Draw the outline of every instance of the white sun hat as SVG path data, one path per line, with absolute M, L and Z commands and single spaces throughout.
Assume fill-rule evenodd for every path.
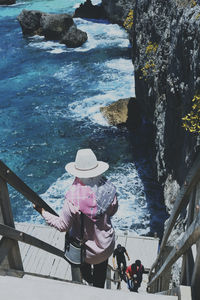
M 105 162 L 101 161 L 97 161 L 97 159 L 94 153 L 91 149 L 81 149 L 79 150 L 78 150 L 76 155 L 75 162 L 68 163 L 65 167 L 66 171 L 72 175 L 73 175 L 80 178 L 89 178 L 98 176 L 105 172 L 109 167 L 109 165 Z

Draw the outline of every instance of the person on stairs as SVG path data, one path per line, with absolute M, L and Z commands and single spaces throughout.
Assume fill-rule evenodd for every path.
M 128 288 L 129 290 L 134 292 L 138 292 L 138 288 L 142 285 L 141 284 L 143 277 L 143 273 L 149 273 L 147 272 L 146 272 L 143 265 L 142 265 L 140 260 L 136 260 L 135 263 L 134 263 L 127 267 L 126 272 L 127 278 L 127 282 Z
M 115 246 L 115 238 L 114 229 L 111 222 L 111 217 L 117 212 L 118 204 L 115 186 L 102 175 L 109 167 L 107 163 L 102 161 L 98 161 L 94 152 L 90 149 L 81 149 L 77 151 L 75 162 L 68 163 L 65 168 L 69 174 L 75 176 L 74 182 L 65 195 L 65 201 L 60 216 L 56 216 L 46 211 L 42 208 L 37 206 L 34 207 L 43 217 L 49 225 L 54 227 L 63 232 L 67 232 L 72 239 L 81 241 L 81 215 L 83 218 L 83 239 L 85 251 L 85 261 L 79 268 L 71 263 L 72 277 L 73 281 L 82 282 L 82 278 L 95 287 L 104 288 L 106 278 L 108 259 L 112 254 Z
M 121 246 L 121 244 L 118 244 L 116 248 L 113 253 L 113 268 L 116 269 L 115 258 L 116 256 L 117 263 L 117 267 L 121 280 L 124 279 L 122 280 L 126 281 L 126 277 L 125 274 L 127 267 L 125 254 L 130 262 L 130 258 L 125 247 Z M 121 263 L 122 265 L 122 270 L 121 267 Z

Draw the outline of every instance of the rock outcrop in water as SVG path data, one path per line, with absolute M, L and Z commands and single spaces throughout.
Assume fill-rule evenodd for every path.
M 120 0 L 103 0 L 102 4 L 109 19 L 119 24 L 124 21 L 124 1 L 127 3 L 126 9 L 133 9 L 133 24 L 129 34 L 132 45 L 133 61 L 135 72 L 136 97 L 144 118 L 154 126 L 154 141 L 156 152 L 155 158 L 157 166 L 157 174 L 159 182 L 163 185 L 165 193 L 165 200 L 173 201 L 180 185 L 182 185 L 186 175 L 195 157 L 199 150 L 200 140 L 199 135 L 184 131 L 182 118 L 191 110 L 193 97 L 200 94 L 200 30 L 200 7 L 196 1 L 154 0 L 126 1 Z
M 0 5 L 12 5 L 16 3 L 16 0 L 0 0 Z
M 64 44 L 68 47 L 78 47 L 82 45 L 87 39 L 87 34 L 77 28 L 71 16 L 67 14 L 49 14 L 34 10 L 23 10 L 18 17 L 18 20 L 21 26 L 23 34 L 26 36 L 40 35 L 44 35 L 47 40 L 57 40 Z
M 79 7 L 75 10 L 73 17 L 87 18 L 94 19 L 105 19 L 106 17 L 105 11 L 103 7 L 100 5 L 93 5 L 91 1 L 92 0 L 86 0 L 83 4 L 81 3 Z
M 139 109 L 135 98 L 128 98 L 124 99 L 119 99 L 118 101 L 114 102 L 109 105 L 105 107 L 101 107 L 100 110 L 110 125 L 117 126 L 125 126 L 131 129 L 135 129 L 139 126 L 141 121 L 141 117 Z
M 81 5 L 76 9 L 74 14 L 73 17 L 89 18 L 94 19 L 108 19 L 111 23 L 115 23 L 121 25 L 122 25 L 128 14 L 130 9 L 132 6 L 132 4 L 130 0 L 102 0 L 102 3 L 99 5 L 93 5 L 91 1 L 92 0 L 86 0 L 83 4 L 79 4 Z

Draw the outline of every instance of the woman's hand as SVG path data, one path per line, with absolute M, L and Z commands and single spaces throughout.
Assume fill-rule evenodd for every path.
M 39 212 L 41 214 L 45 211 L 44 208 L 41 207 L 35 204 L 33 204 L 33 208 Z

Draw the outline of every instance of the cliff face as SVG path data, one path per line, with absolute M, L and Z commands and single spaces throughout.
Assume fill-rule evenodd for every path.
M 130 39 L 132 44 L 133 54 L 133 61 L 135 72 L 136 98 L 142 111 L 144 118 L 154 125 L 154 138 L 156 153 L 155 157 L 157 168 L 157 174 L 159 182 L 163 184 L 165 193 L 166 201 L 169 196 L 173 199 L 179 187 L 183 182 L 190 166 L 194 160 L 199 148 L 200 141 L 198 136 L 194 134 L 186 132 L 182 126 L 183 122 L 181 118 L 191 111 L 193 97 L 200 94 L 200 5 L 197 4 L 198 1 L 183 0 L 170 0 L 166 1 L 160 0 L 129 0 L 126 4 L 126 13 L 128 9 L 133 9 L 133 23 L 130 33 Z M 111 13 L 108 9 L 109 5 L 116 5 L 118 9 L 122 0 L 116 1 L 112 0 L 108 1 L 104 0 L 103 5 L 108 15 Z M 124 14 L 121 12 L 118 18 L 124 21 Z

